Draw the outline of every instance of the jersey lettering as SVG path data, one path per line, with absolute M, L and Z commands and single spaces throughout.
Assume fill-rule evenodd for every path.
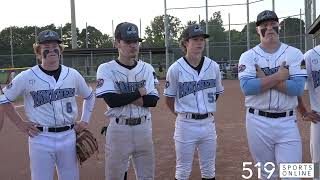
M 194 94 L 199 91 L 202 90 L 210 88 L 216 87 L 216 80 L 214 79 L 209 79 L 207 80 L 202 80 L 198 82 L 194 81 L 184 82 L 179 82 L 179 98 L 181 98 L 190 94 L 194 93 Z
M 60 89 L 52 90 L 54 89 L 48 90 L 41 90 L 34 92 L 36 91 L 31 91 L 30 93 L 34 101 L 34 107 L 38 107 L 42 105 L 66 98 L 75 96 L 75 88 L 66 88 L 64 89 Z
M 278 67 L 272 68 L 267 67 L 263 68 L 261 68 L 265 75 L 268 76 L 273 74 L 277 72 L 280 67 L 279 65 Z
M 146 82 L 145 80 L 141 80 L 143 81 L 135 82 L 125 82 L 121 81 L 117 82 L 116 83 L 121 93 L 128 93 L 133 92 L 140 88 L 145 86 Z

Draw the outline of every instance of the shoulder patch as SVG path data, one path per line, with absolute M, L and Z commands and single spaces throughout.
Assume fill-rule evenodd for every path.
M 246 66 L 242 64 L 238 66 L 238 73 L 243 72 L 246 68 Z
M 165 86 L 165 88 L 168 88 L 170 85 L 169 81 L 166 81 Z
M 318 62 L 318 60 L 316 59 L 312 59 L 312 61 L 310 61 L 314 64 L 317 64 Z
M 300 68 L 302 69 L 306 69 L 306 64 L 304 59 L 303 59 L 300 64 Z
M 104 80 L 102 79 L 98 79 L 97 82 L 96 88 L 99 88 L 103 86 L 104 82 Z

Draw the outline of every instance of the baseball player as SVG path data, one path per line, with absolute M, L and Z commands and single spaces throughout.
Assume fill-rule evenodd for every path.
M 319 45 L 306 52 L 304 56 L 306 67 L 308 77 L 307 82 L 307 89 L 308 89 L 311 106 L 311 111 L 307 111 L 307 110 L 301 97 L 298 97 L 298 101 L 299 103 L 297 108 L 301 115 L 303 120 L 306 121 L 312 122 L 310 128 L 310 150 L 312 162 L 316 163 L 320 163 L 320 123 L 318 123 L 320 120 L 320 102 L 319 98 L 320 90 L 319 86 L 320 84 L 320 47 Z
M 166 103 L 170 110 L 177 115 L 174 134 L 176 157 L 176 169 L 175 178 L 179 180 L 189 179 L 192 168 L 193 156 L 196 148 L 199 154 L 202 179 L 209 180 L 215 180 L 215 174 L 216 140 L 216 132 L 213 114 L 216 110 L 216 104 L 219 94 L 223 93 L 224 89 L 221 80 L 219 66 L 216 62 L 202 55 L 205 45 L 205 39 L 209 37 L 199 25 L 195 24 L 187 27 L 183 32 L 181 36 L 181 40 L 180 44 L 186 56 L 180 58 L 169 67 L 166 77 L 166 84 L 164 92 Z
M 98 98 L 103 98 L 109 107 L 105 114 L 110 120 L 106 136 L 106 179 L 123 179 L 128 166 L 129 156 L 132 159 L 137 179 L 154 179 L 154 155 L 151 122 L 151 115 L 149 107 L 155 107 L 159 98 L 158 92 L 155 88 L 154 83 L 153 67 L 149 64 L 142 61 L 137 61 L 136 58 L 139 51 L 139 44 L 142 40 L 139 36 L 138 29 L 136 25 L 128 22 L 124 22 L 117 25 L 115 32 L 115 46 L 118 50 L 119 54 L 118 59 L 99 65 L 97 72 L 97 84 L 96 93 Z
M 37 57 L 42 63 L 18 74 L 9 85 L 4 88 L 4 94 L 0 100 L 0 103 L 6 112 L 10 120 L 23 132 L 29 136 L 29 151 L 31 174 L 32 180 L 52 180 L 54 175 L 54 170 L 56 166 L 59 180 L 79 180 L 79 172 L 76 154 L 76 137 L 75 130 L 80 131 L 88 126 L 95 99 L 94 94 L 91 88 L 89 88 L 84 79 L 76 70 L 59 64 L 60 58 L 63 51 L 62 41 L 56 32 L 50 30 L 46 30 L 39 33 L 37 41 L 34 45 L 34 50 Z M 11 103 L 21 94 L 24 98 L 24 108 L 27 116 L 27 120 L 23 121 Z M 76 100 L 76 96 L 80 96 L 84 98 L 81 118 L 80 122 L 76 122 L 78 112 Z
M 3 108 L 0 106 L 0 132 L 2 128 L 3 128 L 5 116 L 5 112 Z M 11 70 L 7 78 L 6 83 L 7 84 L 9 84 L 11 82 L 15 75 L 15 72 L 12 70 Z M 4 94 L 3 93 L 1 85 L 0 86 L 0 96 Z M 0 98 L 1 100 L 1 96 Z M 3 97 L 4 99 L 4 96 Z
M 302 150 L 301 139 L 298 128 L 296 114 L 294 111 L 298 103 L 296 98 L 303 93 L 306 76 L 306 71 L 303 65 L 304 64 L 303 55 L 300 50 L 280 42 L 279 37 L 279 21 L 275 12 L 266 10 L 258 14 L 256 24 L 256 30 L 260 37 L 261 43 L 253 48 L 243 53 L 240 58 L 238 69 L 241 89 L 245 97 L 245 106 L 247 107 L 246 122 L 247 137 L 250 151 L 254 161 L 261 163 L 261 168 L 268 162 L 272 162 L 276 164 L 283 163 L 299 163 L 302 159 Z M 262 179 L 268 179 L 269 174 L 262 168 L 261 173 Z M 276 170 L 271 179 L 276 179 L 278 175 Z

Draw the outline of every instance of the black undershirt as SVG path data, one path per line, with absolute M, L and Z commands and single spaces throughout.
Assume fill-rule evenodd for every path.
M 53 76 L 57 82 L 61 73 L 61 65 L 59 65 L 58 69 L 51 71 L 50 71 L 43 69 L 44 68 L 40 65 L 38 65 L 41 70 L 46 74 L 50 76 Z
M 187 60 L 186 57 L 183 57 L 183 58 L 189 66 L 198 72 L 199 75 L 204 62 L 204 57 L 202 57 L 200 62 L 197 67 L 192 66 Z
M 111 108 L 124 106 L 131 103 L 136 100 L 140 98 L 141 96 L 138 90 L 136 90 L 136 91 L 128 93 L 116 94 L 118 93 L 106 93 L 98 96 L 98 98 L 103 98 L 104 100 L 107 104 Z M 144 95 L 143 97 L 142 95 L 143 103 L 143 107 L 155 107 L 159 98 L 160 97 L 158 97 L 154 95 Z M 137 61 L 134 61 L 134 65 L 130 66 L 123 64 L 118 60 L 115 61 L 121 66 L 130 70 L 136 67 L 137 63 Z

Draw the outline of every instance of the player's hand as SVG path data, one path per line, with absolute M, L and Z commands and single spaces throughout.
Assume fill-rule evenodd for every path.
M 284 61 L 279 68 L 276 74 L 277 74 L 277 79 L 281 81 L 287 80 L 289 77 L 289 71 L 287 67 L 286 66 L 286 62 Z
M 139 106 L 143 106 L 143 99 L 141 98 L 139 98 L 137 99 L 130 104 L 133 104 Z
M 310 121 L 314 123 L 316 123 L 320 122 L 320 115 L 318 114 L 316 113 L 318 112 L 312 111 L 311 112 L 307 112 L 302 118 L 303 121 Z
M 37 124 L 30 121 L 19 121 L 17 124 L 17 126 L 21 132 L 26 133 L 28 136 L 33 137 L 37 136 L 41 131 L 36 127 Z
M 87 129 L 88 125 L 88 123 L 83 121 L 78 121 L 75 123 L 75 127 L 74 127 L 76 132 L 78 133 L 84 130 L 85 129 Z
M 141 96 L 147 95 L 147 91 L 145 87 L 142 87 L 138 89 Z
M 262 78 L 266 76 L 265 74 L 259 66 L 260 65 L 255 64 L 256 72 L 256 73 L 257 78 Z

